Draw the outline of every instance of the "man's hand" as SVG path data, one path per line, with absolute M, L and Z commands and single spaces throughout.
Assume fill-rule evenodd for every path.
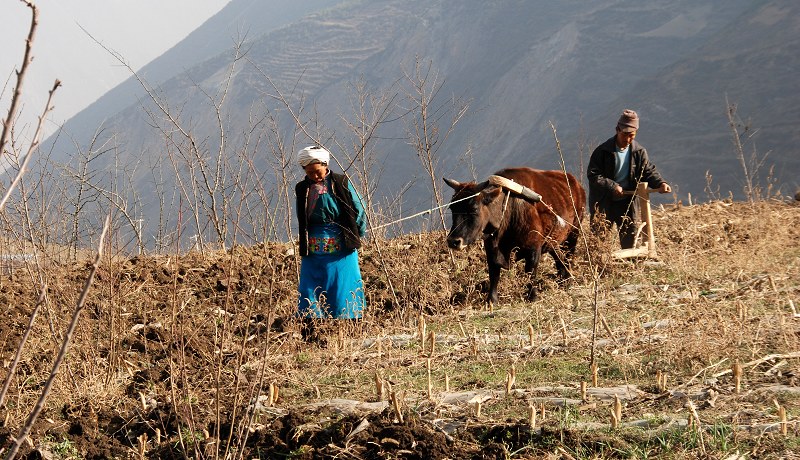
M 662 183 L 658 189 L 659 193 L 669 193 L 672 191 L 671 186 L 667 183 Z
M 617 184 L 612 191 L 614 198 L 620 198 L 624 196 L 624 192 L 622 187 L 618 184 Z

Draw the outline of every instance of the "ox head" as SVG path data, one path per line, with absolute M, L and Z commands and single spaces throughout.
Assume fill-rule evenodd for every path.
M 444 182 L 455 190 L 449 208 L 452 215 L 452 224 L 447 239 L 447 245 L 452 249 L 460 250 L 492 233 L 499 228 L 502 217 L 502 189 L 494 185 L 490 185 L 488 181 L 476 184 L 475 182 L 461 183 L 452 179 L 444 178 Z

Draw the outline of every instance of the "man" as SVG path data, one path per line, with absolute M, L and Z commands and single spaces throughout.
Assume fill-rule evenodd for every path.
M 612 223 L 616 224 L 619 234 L 621 249 L 634 248 L 636 233 L 636 224 L 639 220 L 639 211 L 634 201 L 634 194 L 625 192 L 634 192 L 638 183 L 647 182 L 649 187 L 656 189 L 661 193 L 668 193 L 672 190 L 669 184 L 662 179 L 655 166 L 649 160 L 645 148 L 635 140 L 639 125 L 639 117 L 635 111 L 627 109 L 622 112 L 617 124 L 615 136 L 600 144 L 592 153 L 587 172 L 589 183 L 589 203 L 593 230 L 601 236 L 605 235 Z

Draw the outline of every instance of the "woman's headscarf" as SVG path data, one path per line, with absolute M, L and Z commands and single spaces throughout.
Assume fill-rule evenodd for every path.
M 297 155 L 297 160 L 301 167 L 304 167 L 313 163 L 322 163 L 328 165 L 330 158 L 330 152 L 323 148 L 318 146 L 308 146 L 299 151 Z

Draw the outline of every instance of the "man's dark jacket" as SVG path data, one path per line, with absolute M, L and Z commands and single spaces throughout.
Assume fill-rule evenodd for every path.
M 615 153 L 616 145 L 616 137 L 612 137 L 597 147 L 591 155 L 587 173 L 589 184 L 589 198 L 590 212 L 593 217 L 596 211 L 608 214 L 613 198 L 613 191 L 617 184 L 614 180 L 616 157 Z M 664 181 L 654 165 L 650 162 L 645 148 L 634 139 L 630 145 L 631 153 L 630 169 L 628 185 L 624 190 L 635 190 L 638 182 L 647 182 L 650 188 L 659 188 Z
M 337 223 L 342 227 L 345 247 L 350 250 L 361 248 L 361 240 L 359 236 L 359 228 L 357 222 L 357 213 L 348 189 L 348 181 L 345 175 L 330 172 L 331 180 L 331 191 L 339 210 L 339 216 Z M 308 192 L 311 182 L 306 179 L 297 184 L 295 188 L 296 196 L 296 204 L 299 232 L 299 252 L 301 256 L 308 256 L 307 213 L 306 208 Z

